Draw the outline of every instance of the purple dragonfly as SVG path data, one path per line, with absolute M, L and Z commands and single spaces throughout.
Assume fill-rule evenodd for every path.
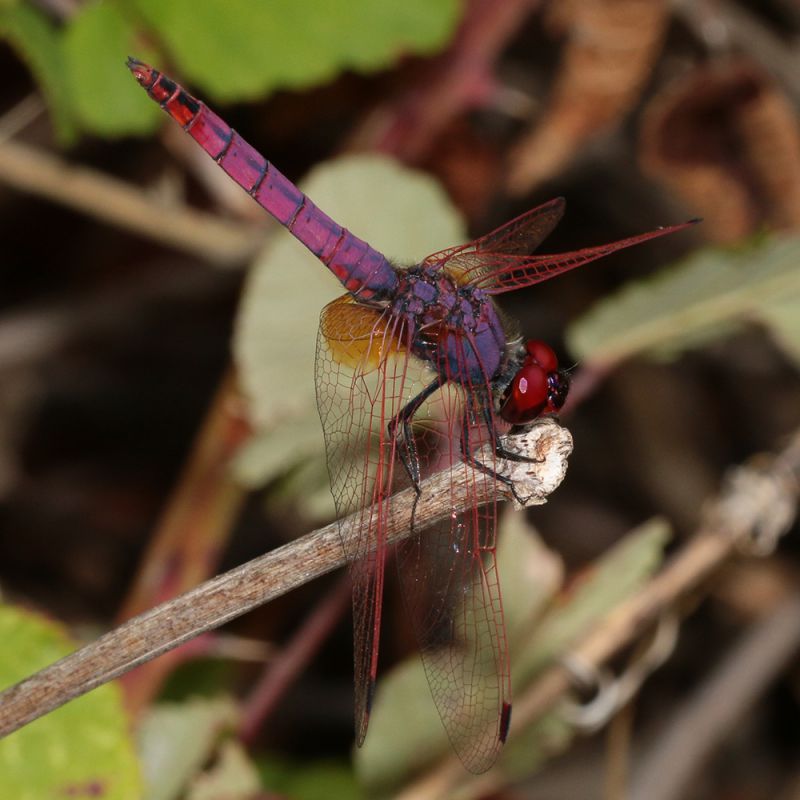
M 215 113 L 162 73 L 132 58 L 127 65 L 143 88 L 225 171 L 320 260 L 341 282 L 348 293 L 323 308 L 317 341 L 316 386 L 333 496 L 339 516 L 360 513 L 365 533 L 355 544 L 344 543 L 353 579 L 357 742 L 365 739 L 376 679 L 385 569 L 390 554 L 385 535 L 392 495 L 403 484 L 419 490 L 422 479 L 436 470 L 464 471 L 475 497 L 486 495 L 486 481 L 496 501 L 458 511 L 455 498 L 448 523 L 428 531 L 417 531 L 393 549 L 404 604 L 415 632 L 433 698 L 452 745 L 467 768 L 477 773 L 490 768 L 508 734 L 511 708 L 509 661 L 496 559 L 497 495 L 496 459 L 515 458 L 503 446 L 502 434 L 562 408 L 569 384 L 551 348 L 539 341 L 524 342 L 513 325 L 499 314 L 492 296 L 527 287 L 627 247 L 684 229 L 692 222 L 663 228 L 603 245 L 555 255 L 530 255 L 562 218 L 565 202 L 560 198 L 541 205 L 479 239 L 430 255 L 420 263 L 402 268 L 330 218 Z

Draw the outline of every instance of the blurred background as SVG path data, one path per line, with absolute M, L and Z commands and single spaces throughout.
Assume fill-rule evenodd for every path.
M 567 214 L 541 251 L 573 250 L 701 216 L 703 224 L 504 298 L 500 304 L 528 336 L 547 340 L 571 368 L 575 387 L 563 420 L 576 440 L 567 478 L 545 507 L 505 520 L 507 544 L 509 611 L 528 620 L 510 636 L 518 698 L 621 604 L 650 589 L 666 558 L 686 556 L 730 468 L 787 447 L 800 426 L 800 5 L 794 0 L 407 0 L 332 0 L 326 3 L 160 0 L 6 0 L 0 3 L 0 605 L 0 685 L 10 684 L 131 616 L 333 519 L 312 379 L 319 308 L 338 293 L 335 282 L 148 100 L 124 67 L 129 53 L 166 71 L 207 103 L 338 221 L 402 263 L 482 233 L 554 196 L 567 198 Z M 37 797 L 270 798 L 363 797 L 656 798 L 800 799 L 800 691 L 796 532 L 788 537 L 795 503 L 789 480 L 783 525 L 741 557 L 730 546 L 713 566 L 655 603 L 678 626 L 673 647 L 655 647 L 661 665 L 635 697 L 617 701 L 595 726 L 558 706 L 516 727 L 499 765 L 480 779 L 458 770 L 432 790 L 419 777 L 453 759 L 423 682 L 394 586 L 388 586 L 376 716 L 366 748 L 353 757 L 351 628 L 347 585 L 339 574 L 315 581 L 129 675 L 90 706 L 80 700 L 0 743 L 0 795 Z M 634 634 L 615 648 L 614 672 L 628 675 L 654 648 Z

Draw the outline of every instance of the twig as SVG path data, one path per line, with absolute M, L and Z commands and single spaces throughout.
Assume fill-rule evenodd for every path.
M 29 366 L 49 357 L 81 336 L 95 337 L 107 336 L 135 318 L 143 307 L 154 302 L 199 301 L 211 296 L 218 297 L 221 290 L 234 286 L 235 277 L 218 271 L 204 270 L 171 270 L 155 272 L 143 272 L 130 279 L 119 280 L 99 290 L 87 290 L 78 296 L 72 295 L 53 301 L 39 304 L 0 315 L 0 372 Z
M 741 548 L 757 551 L 759 542 L 775 541 L 791 524 L 800 492 L 800 432 L 796 432 L 787 447 L 767 465 L 759 469 L 744 467 L 734 472 L 717 502 L 711 506 L 698 533 L 646 586 L 618 606 L 584 636 L 561 660 L 581 663 L 588 674 L 603 665 L 656 623 L 666 609 L 673 608 L 679 599 L 698 588 L 715 571 Z M 503 779 L 503 772 L 499 770 L 468 778 L 469 786 L 464 787 L 465 775 L 454 755 L 449 757 L 408 787 L 395 800 L 439 800 L 447 796 L 455 785 L 461 783 L 464 797 L 476 797 L 497 790 Z M 553 708 L 572 688 L 571 673 L 560 663 L 550 667 L 515 700 L 512 730 L 532 724 Z
M 221 221 L 215 216 L 180 208 L 167 208 L 159 205 L 125 183 L 89 169 L 75 167 L 49 153 L 15 142 L 8 141 L 0 145 L 0 181 L 19 189 L 39 195 L 131 231 L 198 256 L 209 262 L 223 266 L 237 265 L 249 261 L 264 243 L 264 230 L 252 226 Z
M 142 614 L 85 647 L 0 693 L 0 736 L 4 736 L 69 701 L 204 632 L 217 627 L 345 563 L 342 541 L 354 541 L 368 524 L 369 512 L 360 512 L 317 531 L 217 577 L 171 601 Z M 390 544 L 408 536 L 412 516 L 419 531 L 450 515 L 454 507 L 461 509 L 488 502 L 497 492 L 506 497 L 510 494 L 506 484 L 489 480 L 465 466 L 453 475 L 448 471 L 438 473 L 422 484 L 419 499 L 411 488 L 393 496 L 387 516 L 386 543 Z M 498 462 L 497 469 L 513 481 L 517 494 L 527 505 L 542 504 L 563 479 L 572 443 L 570 433 L 552 420 L 545 420 L 518 436 L 508 438 L 505 445 L 535 460 L 527 462 Z M 477 498 L 471 493 L 477 485 L 480 493 Z
M 794 593 L 777 609 L 752 626 L 726 655 L 717 669 L 700 688 L 684 701 L 682 708 L 667 725 L 665 730 L 635 773 L 629 796 L 630 800 L 672 800 L 688 796 L 692 778 L 717 747 L 720 738 L 729 733 L 757 698 L 775 679 L 800 646 L 800 593 Z
M 580 3 L 555 4 L 550 14 L 569 30 L 554 83 L 542 117 L 515 142 L 509 157 L 506 187 L 512 195 L 523 196 L 561 171 L 599 135 L 618 127 L 637 101 L 662 50 L 669 17 L 667 4 L 662 0 L 616 0 L 612 3 L 602 0 L 585 0 Z
M 44 113 L 46 106 L 40 95 L 32 92 L 20 101 L 0 117 L 0 144 L 15 135 Z
M 215 573 L 219 556 L 237 518 L 245 496 L 244 490 L 229 475 L 231 459 L 249 435 L 249 426 L 238 411 L 240 405 L 234 375 L 229 374 L 222 382 L 210 407 L 178 484 L 170 496 L 120 613 L 120 621 L 126 620 L 197 585 Z M 173 650 L 163 658 L 151 662 L 123 677 L 127 709 L 134 715 L 153 698 L 180 656 Z
M 606 770 L 604 792 L 604 800 L 628 800 L 627 787 L 629 780 L 632 743 L 634 735 L 635 704 L 630 702 L 624 705 L 609 723 L 606 742 Z

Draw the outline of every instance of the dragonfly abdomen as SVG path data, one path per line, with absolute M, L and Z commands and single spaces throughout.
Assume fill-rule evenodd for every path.
M 395 270 L 383 255 L 322 212 L 308 197 L 206 105 L 195 98 L 179 85 L 158 71 L 130 57 L 128 65 L 138 81 L 152 98 L 220 165 L 225 172 L 326 265 L 350 292 L 366 300 L 385 296 L 393 291 L 397 283 Z

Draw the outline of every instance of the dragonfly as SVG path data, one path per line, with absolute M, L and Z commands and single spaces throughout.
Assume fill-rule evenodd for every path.
M 510 480 L 497 473 L 498 459 L 520 459 L 507 449 L 504 436 L 562 408 L 570 382 L 551 347 L 539 340 L 525 341 L 495 303 L 495 295 L 528 287 L 628 247 L 685 229 L 693 220 L 605 244 L 558 254 L 532 255 L 562 217 L 566 206 L 562 197 L 544 203 L 476 240 L 435 253 L 415 264 L 401 267 L 333 220 L 206 105 L 158 70 L 130 57 L 127 65 L 142 88 L 210 155 L 222 169 L 331 271 L 347 292 L 322 310 L 317 341 L 315 376 L 318 407 L 324 433 L 331 488 L 339 518 L 360 513 L 362 535 L 343 542 L 353 581 L 355 704 L 356 739 L 359 747 L 365 740 L 375 691 L 386 566 L 393 557 L 404 605 L 416 637 L 433 699 L 453 748 L 469 771 L 479 773 L 491 767 L 507 737 L 511 716 L 511 677 L 496 556 L 499 485 Z M 452 495 L 452 514 L 433 530 L 417 531 L 390 549 L 385 535 L 394 491 L 405 485 L 419 493 L 425 476 L 448 469 L 454 481 L 464 469 L 470 492 L 495 499 L 463 508 Z

